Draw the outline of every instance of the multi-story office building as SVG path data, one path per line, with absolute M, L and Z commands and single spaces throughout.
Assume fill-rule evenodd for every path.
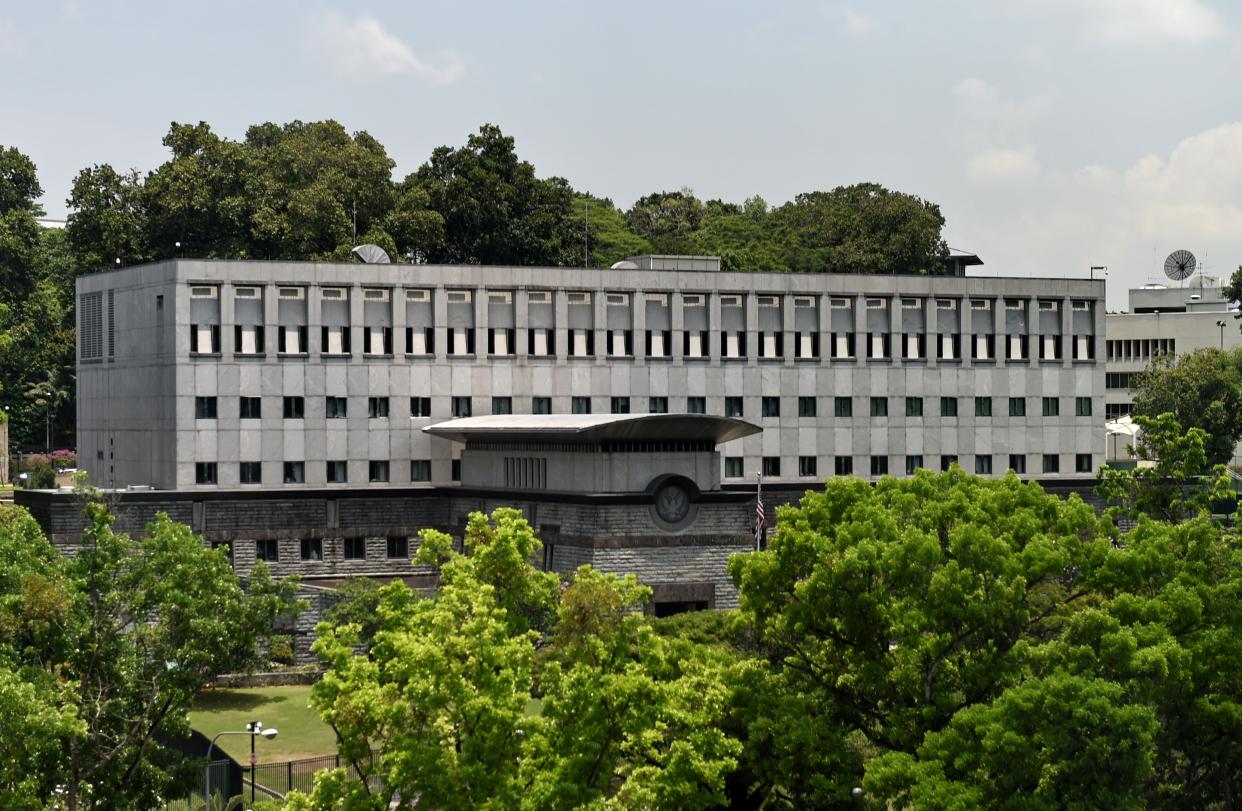
M 1190 352 L 1204 348 L 1232 349 L 1242 346 L 1242 337 L 1236 319 L 1238 303 L 1226 299 L 1219 279 L 1200 275 L 1192 278 L 1183 287 L 1152 284 L 1129 291 L 1127 311 L 1107 313 L 1105 320 L 1106 337 L 1105 352 L 1105 415 L 1112 420 L 1130 413 L 1133 399 L 1133 375 L 1146 369 L 1156 356 Z M 1116 454 L 1110 444 L 1109 457 L 1124 458 L 1124 446 Z M 1242 446 L 1235 453 L 1235 464 L 1242 460 Z
M 1104 456 L 1103 281 L 965 276 L 886 276 L 723 272 L 711 257 L 638 257 L 615 269 L 337 264 L 298 262 L 172 260 L 79 278 L 78 427 L 80 461 L 98 486 L 149 485 L 159 489 L 386 487 L 452 483 L 460 478 L 460 446 L 421 429 L 453 417 L 515 413 L 705 413 L 746 419 L 764 430 L 720 446 L 722 483 L 812 484 L 835 473 L 875 477 L 959 464 L 969 472 L 999 476 L 1009 469 L 1034 478 L 1090 477 Z

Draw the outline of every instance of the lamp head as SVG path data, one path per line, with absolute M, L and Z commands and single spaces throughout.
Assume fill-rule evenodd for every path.
M 275 728 L 265 728 L 260 732 L 258 734 L 265 738 L 269 740 L 277 738 L 278 730 Z

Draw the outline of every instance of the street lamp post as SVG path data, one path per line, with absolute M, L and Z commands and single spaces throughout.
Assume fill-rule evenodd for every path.
M 211 755 L 218 739 L 225 735 L 249 735 L 251 748 L 250 762 L 252 795 L 251 804 L 255 802 L 254 773 L 254 768 L 256 764 L 255 745 L 255 735 L 271 740 L 277 737 L 278 732 L 277 728 L 263 728 L 262 722 L 256 721 L 247 723 L 245 730 L 221 731 L 212 738 L 207 753 L 207 762 L 205 766 L 204 783 L 204 807 L 209 809 L 211 801 Z
M 1224 331 L 1227 325 L 1227 322 L 1223 320 L 1218 320 L 1216 324 L 1220 330 L 1220 347 L 1223 352 L 1223 342 Z

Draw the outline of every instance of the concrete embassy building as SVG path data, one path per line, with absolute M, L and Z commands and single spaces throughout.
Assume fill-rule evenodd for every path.
M 178 490 L 420 487 L 460 481 L 460 445 L 421 429 L 449 419 L 479 415 L 534 414 L 705 413 L 753 421 L 763 433 L 726 441 L 720 449 L 722 483 L 751 486 L 760 472 L 766 482 L 812 485 L 832 474 L 898 475 L 957 462 L 969 472 L 1058 479 L 1090 476 L 1103 458 L 1103 281 L 952 276 L 873 276 L 721 272 L 711 257 L 637 257 L 619 269 L 600 269 L 174 260 L 79 278 L 78 425 L 80 463 L 96 486 Z

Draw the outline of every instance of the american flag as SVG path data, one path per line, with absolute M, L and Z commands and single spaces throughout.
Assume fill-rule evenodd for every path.
M 762 544 L 762 537 L 764 533 L 766 521 L 765 509 L 762 498 L 761 489 L 761 479 L 757 480 L 756 501 L 756 517 L 755 534 L 757 546 Z

